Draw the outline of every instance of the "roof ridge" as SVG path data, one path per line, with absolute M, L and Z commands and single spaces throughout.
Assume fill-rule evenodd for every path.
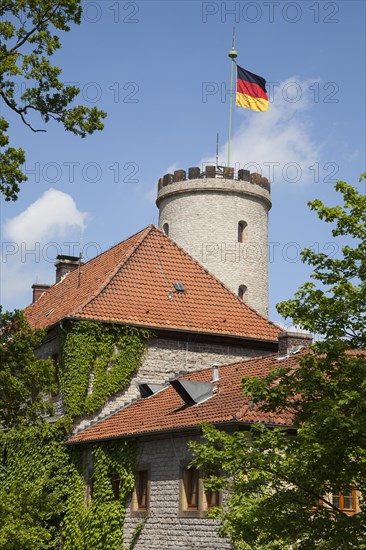
M 92 303 L 110 283 L 117 274 L 129 261 L 139 247 L 151 231 L 154 226 L 150 223 L 148 226 L 141 230 L 136 233 L 124 241 L 122 241 L 101 254 L 99 256 L 112 249 L 131 239 L 141 233 L 141 235 L 127 256 L 123 260 L 122 262 L 119 262 L 112 272 L 109 273 L 97 291 L 90 296 L 75 310 L 68 315 L 71 317 L 81 312 L 87 305 Z
M 262 315 L 256 310 L 241 300 L 235 293 L 235 292 L 228 288 L 216 275 L 211 272 L 202 264 L 198 260 L 192 256 L 175 241 L 170 237 L 164 233 L 161 229 L 152 224 L 152 228 L 156 230 L 166 238 L 176 247 L 182 252 L 190 258 L 193 262 L 197 264 L 209 275 L 213 278 L 228 292 L 238 300 L 240 304 L 250 310 L 259 317 L 273 326 L 278 329 L 280 329 L 279 325 L 270 320 Z

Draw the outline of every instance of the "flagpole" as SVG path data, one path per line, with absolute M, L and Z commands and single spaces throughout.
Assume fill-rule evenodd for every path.
M 234 74 L 235 58 L 239 55 L 235 49 L 235 28 L 233 28 L 232 41 L 232 47 L 228 54 L 232 61 L 231 66 L 231 73 L 230 94 L 230 98 L 229 119 L 228 142 L 228 159 L 227 166 L 230 167 L 230 145 L 231 141 L 232 121 L 232 115 L 233 93 L 233 78 Z

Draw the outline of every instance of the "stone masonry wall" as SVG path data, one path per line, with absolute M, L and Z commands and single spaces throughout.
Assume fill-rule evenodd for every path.
M 230 550 L 232 546 L 228 540 L 218 536 L 217 532 L 219 523 L 215 520 L 204 518 L 179 518 L 179 507 L 180 473 L 181 461 L 190 460 L 191 456 L 187 448 L 188 438 L 168 437 L 163 440 L 152 440 L 140 444 L 139 464 L 150 467 L 150 505 L 149 516 L 133 549 L 135 550 Z M 124 543 L 127 547 L 135 528 L 142 519 L 132 517 L 130 503 L 128 503 L 125 524 L 125 532 Z
M 75 434 L 123 407 L 140 397 L 138 384 L 144 382 L 159 384 L 164 384 L 170 379 L 177 377 L 182 372 L 191 372 L 209 367 L 215 364 L 221 365 L 240 361 L 272 353 L 261 349 L 254 350 L 250 348 L 208 344 L 181 340 L 159 339 L 150 342 L 144 356 L 142 364 L 137 373 L 133 378 L 128 389 L 114 395 L 102 409 L 93 415 L 84 418 L 75 426 Z

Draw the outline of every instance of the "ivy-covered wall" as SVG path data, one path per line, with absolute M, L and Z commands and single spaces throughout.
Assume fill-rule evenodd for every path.
M 0 433 L 0 550 L 69 550 L 123 550 L 123 527 L 125 512 L 125 502 L 133 487 L 136 449 L 133 443 L 122 442 L 106 443 L 94 446 L 89 452 L 92 456 L 93 469 L 89 473 L 93 490 L 92 498 L 89 503 L 85 493 L 86 475 L 85 453 L 78 448 L 68 448 L 64 442 L 76 418 L 96 411 L 116 392 L 126 389 L 134 373 L 138 370 L 150 332 L 142 329 L 84 321 L 67 323 L 60 332 L 60 350 L 59 379 L 66 415 L 54 423 L 41 420 L 31 426 L 19 426 Z M 111 476 L 119 479 L 118 495 L 112 486 Z
M 64 513 L 69 492 L 72 487 L 70 483 L 72 468 L 68 451 L 63 442 L 65 435 L 64 429 L 58 425 L 42 422 L 33 426 L 13 428 L 7 432 L 0 432 L 0 549 L 5 550 L 49 550 L 58 549 Z
M 150 331 L 131 327 L 105 324 L 87 321 L 71 322 L 62 331 L 60 328 L 60 387 L 65 406 L 66 415 L 73 420 L 77 417 L 93 413 L 108 401 L 113 394 L 128 387 L 133 376 L 139 368 L 147 341 L 151 336 Z
M 134 444 L 123 442 L 114 442 L 112 443 L 102 443 L 93 447 L 92 451 L 93 463 L 92 477 L 86 478 L 92 491 L 90 501 L 86 498 L 85 487 L 85 461 L 80 451 L 75 451 L 72 460 L 73 469 L 72 476 L 73 489 L 68 496 L 62 531 L 63 550 L 118 550 L 124 549 L 123 542 L 124 522 L 126 511 L 126 501 L 134 486 L 134 468 L 136 456 L 136 448 Z M 112 478 L 118 481 L 118 491 L 112 486 Z

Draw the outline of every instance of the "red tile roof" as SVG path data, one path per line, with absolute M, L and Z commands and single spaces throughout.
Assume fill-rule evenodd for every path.
M 48 328 L 66 318 L 86 319 L 173 330 L 184 330 L 262 340 L 275 341 L 282 330 L 245 304 L 216 278 L 161 231 L 152 225 L 89 261 L 71 273 L 44 293 L 36 302 L 24 310 L 31 327 Z M 184 283 L 185 292 L 177 292 L 173 285 L 174 281 Z
M 264 357 L 219 367 L 219 380 L 215 384 L 219 390 L 211 397 L 200 403 L 193 405 L 187 405 L 175 390 L 170 385 L 152 396 L 137 401 L 104 420 L 69 439 L 68 443 L 83 443 L 114 438 L 122 438 L 128 436 L 146 435 L 150 433 L 192 428 L 203 422 L 209 422 L 215 424 L 263 422 L 270 425 L 291 426 L 291 418 L 289 414 L 278 415 L 271 413 L 265 413 L 250 405 L 249 400 L 243 394 L 241 387 L 241 381 L 244 376 L 254 376 L 263 377 L 268 373 L 271 366 L 278 365 L 278 360 L 283 365 L 296 368 L 298 354 L 278 359 L 275 355 Z M 209 382 L 212 378 L 212 368 L 195 372 L 181 378 L 183 380 L 202 381 Z

